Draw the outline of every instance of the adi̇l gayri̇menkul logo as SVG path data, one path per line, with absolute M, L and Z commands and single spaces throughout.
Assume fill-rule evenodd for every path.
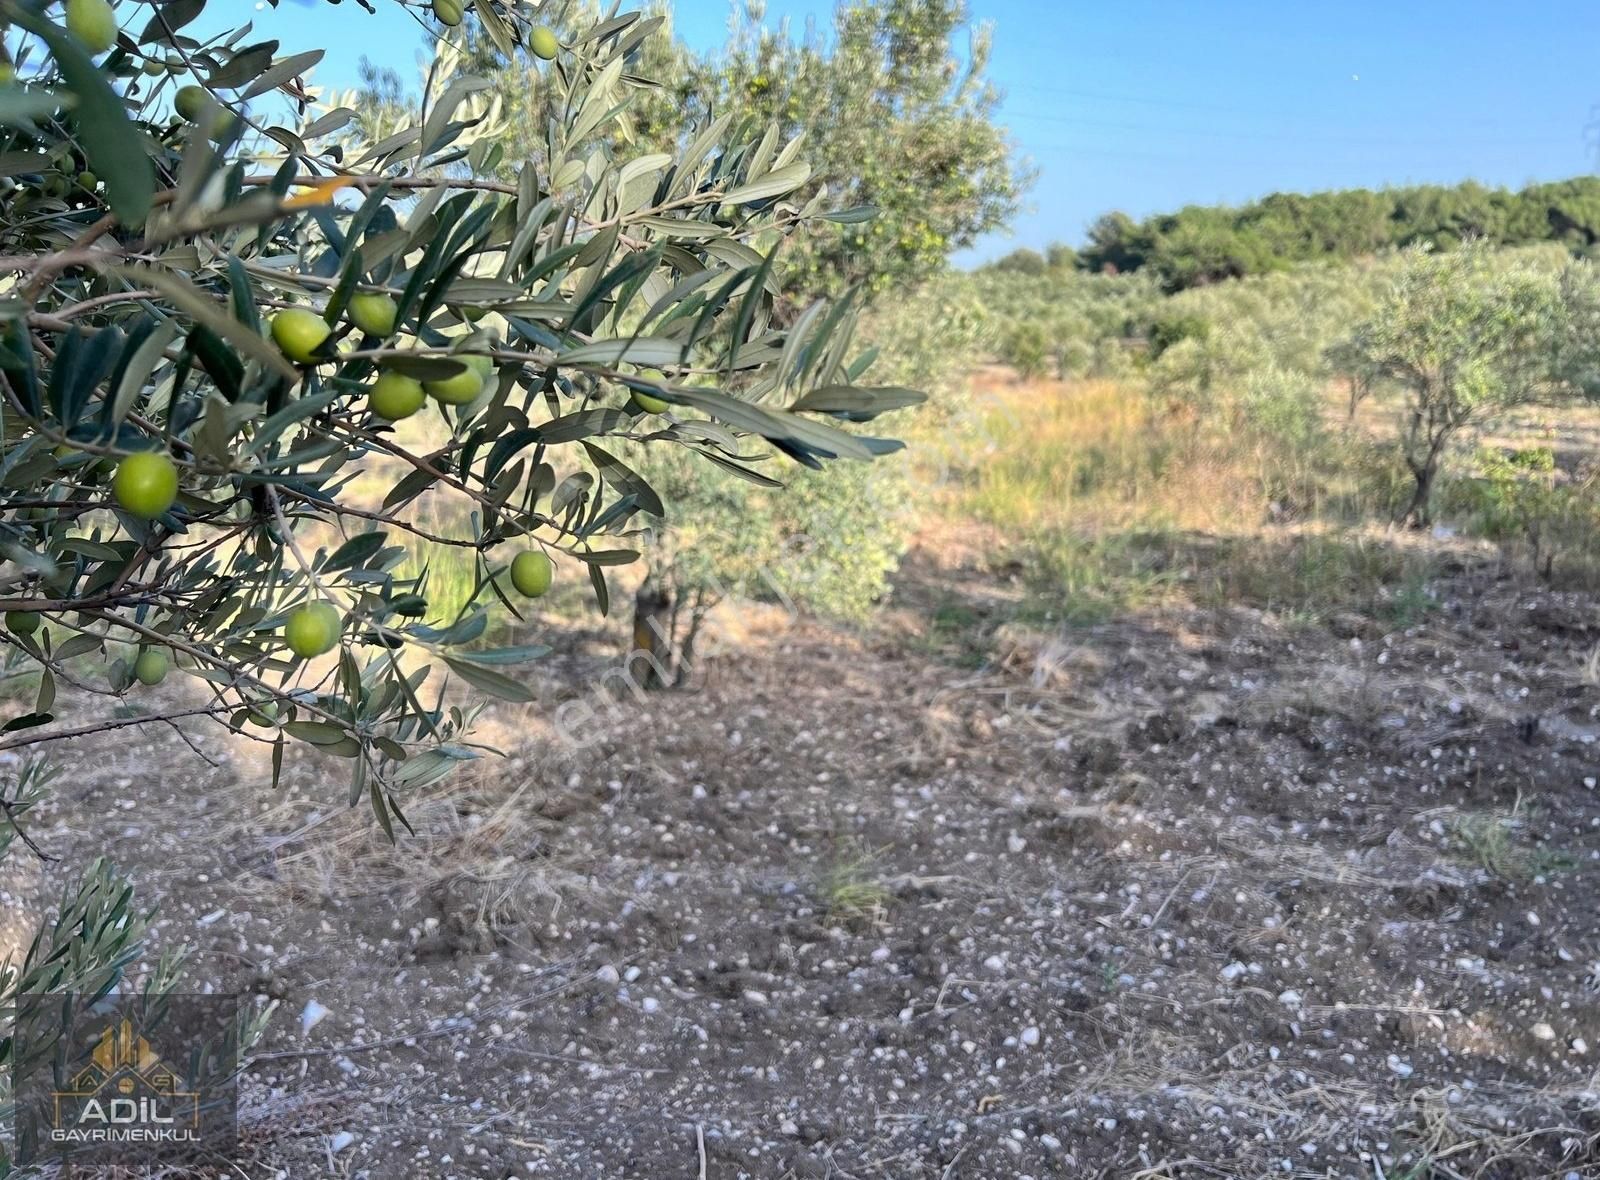
M 125 1166 L 227 1160 L 236 1145 L 236 1089 L 239 1007 L 235 996 L 176 994 L 160 996 L 19 995 L 15 1014 L 14 1092 L 16 1096 L 14 1139 L 19 1164 L 52 1157 L 85 1165 L 113 1164 Z
M 72 1090 L 54 1091 L 55 1105 L 48 1136 L 52 1143 L 199 1144 L 201 1128 L 200 1094 L 183 1088 L 178 1075 L 155 1053 L 147 1039 L 136 1032 L 131 1021 L 124 1017 L 119 1025 L 104 1029 L 89 1061 L 72 1080 Z

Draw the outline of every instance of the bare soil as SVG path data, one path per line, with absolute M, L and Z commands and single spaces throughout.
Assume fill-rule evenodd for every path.
M 1292 621 L 1253 611 L 1164 608 L 1101 626 L 1038 634 L 1013 623 L 1016 592 L 975 552 L 913 553 L 886 621 L 856 633 L 740 607 L 701 683 L 602 712 L 582 750 L 560 740 L 554 709 L 615 666 L 618 628 L 563 631 L 556 656 L 530 671 L 551 687 L 540 706 L 495 711 L 483 736 L 506 752 L 407 802 L 416 835 L 390 848 L 363 807 L 345 809 L 345 764 L 301 755 L 273 794 L 265 748 L 206 728 L 186 732 L 218 765 L 206 766 L 169 730 L 104 734 L 61 751 L 71 772 L 30 833 L 68 867 L 103 849 L 160 909 L 156 948 L 192 945 L 189 981 L 281 1005 L 245 1076 L 242 1155 L 217 1176 L 855 1178 L 1600 1176 L 1600 976 L 1597 605 L 1471 560 L 1430 585 L 1428 608 L 1402 628 L 1381 612 Z M 1 869 L 12 934 L 49 902 L 64 869 L 13 855 Z

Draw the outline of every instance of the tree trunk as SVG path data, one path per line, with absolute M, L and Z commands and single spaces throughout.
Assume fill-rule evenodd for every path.
M 1426 429 L 1431 437 L 1425 454 L 1420 462 L 1410 457 L 1414 450 L 1408 450 L 1407 463 L 1416 481 L 1416 486 L 1411 501 L 1400 519 L 1412 528 L 1421 529 L 1431 526 L 1431 493 L 1447 442 L 1454 432 L 1467 419 L 1438 423 L 1430 412 Z M 1416 439 L 1419 422 L 1414 418 L 1411 438 Z
M 647 577 L 636 591 L 632 649 L 629 657 L 630 672 L 643 665 L 642 671 L 636 672 L 639 684 L 646 689 L 668 688 L 675 679 L 672 610 L 671 595 L 651 577 Z
M 708 594 L 704 588 L 697 588 L 689 608 L 689 620 L 679 652 L 679 660 L 674 685 L 681 688 L 697 675 L 699 656 L 697 644 L 708 612 L 715 603 L 715 596 Z
M 1426 462 L 1419 467 L 1413 466 L 1412 471 L 1416 484 L 1411 500 L 1400 518 L 1401 522 L 1415 529 L 1425 529 L 1431 525 L 1430 503 L 1432 486 L 1437 472 L 1437 458 L 1431 454 Z

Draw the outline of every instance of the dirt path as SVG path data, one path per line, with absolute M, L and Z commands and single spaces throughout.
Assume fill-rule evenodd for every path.
M 160 906 L 159 945 L 195 945 L 190 981 L 277 999 L 282 1009 L 247 1076 L 242 1174 L 253 1177 L 920 1177 L 1600 1175 L 1597 859 L 1600 690 L 1583 662 L 1600 639 L 1594 602 L 1521 590 L 1479 572 L 1436 587 L 1435 609 L 1401 632 L 1356 615 L 1296 628 L 1255 613 L 1173 612 L 1045 637 L 1003 628 L 986 637 L 983 667 L 946 645 L 911 586 L 897 615 L 866 638 L 811 625 L 756 627 L 698 691 L 627 703 L 583 752 L 561 745 L 548 723 L 556 702 L 496 714 L 486 736 L 509 753 L 410 803 L 418 837 L 392 852 L 343 801 L 343 765 L 297 760 L 274 796 L 261 748 L 198 732 L 213 769 L 163 731 L 82 742 L 34 838 L 71 861 L 104 847 Z M 979 628 L 996 610 L 959 573 L 912 568 Z M 37 905 L 53 875 L 15 857 L 6 863 L 8 901 Z M 606 670 L 589 644 L 573 642 L 547 673 L 551 683 Z

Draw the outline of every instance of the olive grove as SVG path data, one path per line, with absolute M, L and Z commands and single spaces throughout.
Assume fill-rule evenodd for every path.
M 835 212 L 826 190 L 807 191 L 806 143 L 774 123 L 699 113 L 647 149 L 614 132 L 654 83 L 641 71 L 661 21 L 630 12 L 552 31 L 526 2 L 404 3 L 431 34 L 533 72 L 551 113 L 538 157 L 512 158 L 479 131 L 486 80 L 463 70 L 380 137 L 363 135 L 351 107 L 316 103 L 305 81 L 323 51 L 254 40 L 243 19 L 218 37 L 191 33 L 219 3 L 0 0 L 0 414 L 0 603 L 8 673 L 32 676 L 31 708 L 3 726 L 0 851 L 37 851 L 26 821 L 52 776 L 51 743 L 110 726 L 213 723 L 268 746 L 275 778 L 294 743 L 345 761 L 348 801 L 368 805 L 388 833 L 404 825 L 407 796 L 475 756 L 472 709 L 447 683 L 516 702 L 532 699 L 516 667 L 542 653 L 539 645 L 485 646 L 491 612 L 517 613 L 560 579 L 586 580 L 605 611 L 610 570 L 637 557 L 642 518 L 675 510 L 622 454 L 660 448 L 754 484 L 782 483 L 788 470 L 878 458 L 900 444 L 846 427 L 920 398 L 859 383 L 849 298 L 779 312 L 781 245 L 804 227 L 869 216 Z M 140 956 L 145 922 L 124 879 L 96 863 L 0 979 L 0 1005 L 23 993 L 108 991 Z M 482 593 L 450 613 L 429 604 L 427 575 L 401 573 L 409 546 L 425 542 L 462 552 Z M 437 534 L 415 509 L 436 496 L 459 502 L 470 528 Z M 16 1013 L 36 1046 L 52 1015 L 36 1005 Z M 177 965 L 165 961 L 143 985 L 170 987 Z M 0 1042 L 0 1060 L 15 1053 L 15 1027 Z

